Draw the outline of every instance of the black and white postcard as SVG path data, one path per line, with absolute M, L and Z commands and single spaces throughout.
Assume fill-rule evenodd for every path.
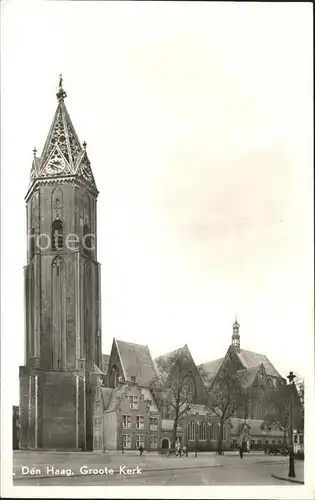
M 313 199 L 313 29 L 312 3 L 206 2 L 145 2 L 8 0 L 1 2 L 1 264 L 2 335 L 1 340 L 1 495 L 10 498 L 270 498 L 311 500 L 315 495 L 314 460 Z

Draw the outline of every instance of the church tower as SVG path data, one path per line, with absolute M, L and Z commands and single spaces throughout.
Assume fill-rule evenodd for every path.
M 100 372 L 101 356 L 100 265 L 97 261 L 97 190 L 86 149 L 86 142 L 81 146 L 65 105 L 66 94 L 61 75 L 57 94 L 58 106 L 40 158 L 35 149 L 31 170 L 30 184 L 26 197 L 27 227 L 27 264 L 24 269 L 25 283 L 25 364 L 20 369 L 20 448 L 90 450 L 93 446 L 92 411 L 95 386 L 95 373 Z
M 231 344 L 235 351 L 239 351 L 240 349 L 240 335 L 239 330 L 240 326 L 238 322 L 236 317 L 234 324 L 233 325 L 232 344 Z

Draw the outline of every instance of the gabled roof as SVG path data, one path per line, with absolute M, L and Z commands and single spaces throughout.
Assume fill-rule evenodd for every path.
M 242 349 L 241 348 L 239 352 L 235 352 L 244 367 L 248 369 L 259 365 L 263 364 L 267 375 L 275 377 L 281 377 L 281 376 L 268 359 L 265 355 L 258 353 Z
M 143 386 L 149 386 L 154 379 L 156 375 L 154 366 L 148 346 L 136 344 L 124 341 L 116 340 L 116 343 L 120 358 L 123 370 L 126 380 L 132 381 L 132 377 L 135 377 L 135 382 Z
M 188 346 L 185 344 L 184 346 L 172 351 L 159 356 L 158 357 L 154 359 L 154 364 L 157 370 L 158 370 L 159 366 L 160 361 L 166 361 L 171 358 L 181 355 L 185 356 L 190 359 L 191 359 L 194 364 L 194 361 L 189 350 Z
M 241 375 L 240 379 L 242 387 L 245 389 L 251 386 L 253 383 L 255 379 L 258 372 L 259 370 L 260 372 L 261 365 L 256 365 L 244 370 L 240 370 L 237 372 Z
M 219 358 L 217 359 L 216 359 L 200 365 L 198 365 L 198 369 L 203 379 L 205 384 L 208 385 L 212 382 L 219 370 L 225 358 Z

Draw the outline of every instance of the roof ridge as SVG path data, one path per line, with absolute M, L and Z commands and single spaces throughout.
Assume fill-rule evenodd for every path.
M 119 342 L 131 345 L 144 347 L 147 348 L 148 348 L 148 346 L 144 344 L 139 344 L 127 341 L 121 340 L 117 340 L 116 338 L 116 342 Z

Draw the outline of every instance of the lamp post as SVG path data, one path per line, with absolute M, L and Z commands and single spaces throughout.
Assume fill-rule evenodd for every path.
M 295 477 L 295 471 L 294 454 L 293 433 L 293 396 L 294 382 L 294 378 L 297 376 L 291 371 L 287 377 L 289 381 L 290 391 L 290 444 L 289 465 L 289 472 L 288 477 Z

